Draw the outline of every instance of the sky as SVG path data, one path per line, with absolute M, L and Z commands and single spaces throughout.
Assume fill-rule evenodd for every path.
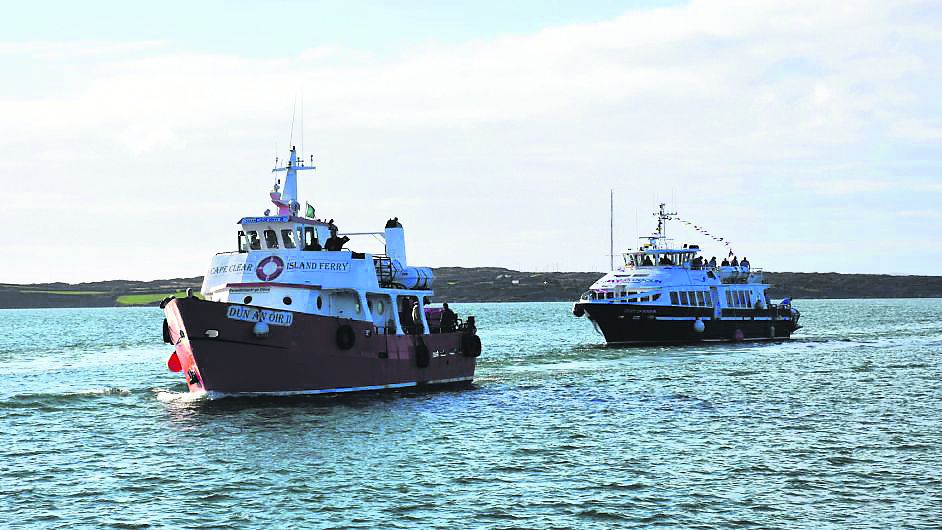
M 274 1 L 52 2 L 39 0 L 6 5 L 0 23 L 0 226 L 0 283 L 189 277 L 204 274 L 214 253 L 235 249 L 238 219 L 270 208 L 271 165 L 295 143 L 319 168 L 300 175 L 300 196 L 345 231 L 381 230 L 387 218 L 398 216 L 405 228 L 410 264 L 433 266 L 501 266 L 530 271 L 604 271 L 609 265 L 609 190 L 614 190 L 616 252 L 629 249 L 657 225 L 652 213 L 662 201 L 690 221 L 731 242 L 733 250 L 759 268 L 775 271 L 942 274 L 942 4 L 934 1 L 774 2 L 747 0 L 613 2 L 609 1 L 342 2 Z M 726 251 L 677 222 L 668 228 L 678 243 L 702 243 L 708 256 Z

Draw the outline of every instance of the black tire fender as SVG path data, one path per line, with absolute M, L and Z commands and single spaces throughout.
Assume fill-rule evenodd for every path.
M 416 345 L 415 350 L 415 354 L 416 364 L 418 368 L 425 368 L 429 366 L 431 358 L 430 352 L 428 348 L 424 343 L 425 342 L 421 342 Z
M 163 341 L 166 343 L 171 344 L 173 343 L 170 332 L 168 322 L 166 318 L 163 319 L 162 327 Z
M 345 324 L 340 326 L 339 326 L 336 332 L 336 343 L 339 349 L 344 350 L 349 350 L 355 345 L 356 339 L 354 331 L 350 325 Z
M 482 344 L 479 336 L 475 334 L 466 334 L 462 336 L 462 354 L 469 357 L 479 357 L 482 351 Z

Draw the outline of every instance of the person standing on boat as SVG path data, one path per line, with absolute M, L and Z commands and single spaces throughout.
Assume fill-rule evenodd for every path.
M 733 258 L 730 264 L 730 265 L 734 267 L 738 267 L 739 266 L 739 262 L 737 256 L 733 256 Z
M 415 330 L 415 334 L 420 334 L 424 331 L 420 329 L 421 324 L 421 318 L 419 306 L 419 302 L 415 301 L 413 305 L 412 312 L 412 320 L 414 324 Z
M 709 262 L 709 266 L 712 268 L 716 268 L 717 266 L 717 260 L 715 256 L 713 256 Z
M 448 304 L 446 301 L 443 305 L 443 310 L 441 316 L 440 324 L 442 332 L 452 332 L 456 330 L 457 317 L 456 313 L 450 309 Z
M 750 264 L 747 258 L 748 257 L 744 257 L 742 261 L 740 263 L 741 267 L 745 270 L 749 270 L 750 268 Z

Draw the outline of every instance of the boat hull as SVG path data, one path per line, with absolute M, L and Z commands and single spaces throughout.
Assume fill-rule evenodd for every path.
M 233 319 L 230 315 L 239 313 L 239 308 L 252 311 L 264 308 L 187 298 L 170 300 L 164 307 L 166 322 L 163 338 L 174 345 L 174 356 L 167 364 L 173 370 L 182 371 L 190 391 L 229 394 L 308 394 L 365 391 L 428 385 L 468 385 L 473 379 L 479 347 L 468 347 L 471 331 L 420 335 L 377 335 L 375 326 L 368 322 L 292 312 L 290 325 L 269 325 L 266 333 L 259 336 L 255 328 L 256 322 Z
M 782 308 L 764 309 L 723 309 L 720 317 L 715 317 L 713 308 L 687 308 L 670 306 L 578 303 L 573 307 L 576 312 L 584 311 L 588 318 L 593 321 L 605 338 L 607 344 L 658 344 L 669 343 L 676 344 L 706 342 L 731 342 L 757 340 L 787 340 L 797 328 L 797 313 Z M 697 319 L 702 323 L 702 331 L 697 331 Z

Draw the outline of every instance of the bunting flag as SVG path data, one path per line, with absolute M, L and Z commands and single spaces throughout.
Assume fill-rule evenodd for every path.
M 735 255 L 731 247 L 731 243 L 724 238 L 715 236 L 703 227 L 692 222 L 675 216 L 673 219 L 677 220 L 688 226 L 689 226 L 705 236 L 710 238 L 715 241 L 722 244 L 726 247 L 730 247 L 730 256 Z M 659 229 L 661 228 L 659 220 Z

